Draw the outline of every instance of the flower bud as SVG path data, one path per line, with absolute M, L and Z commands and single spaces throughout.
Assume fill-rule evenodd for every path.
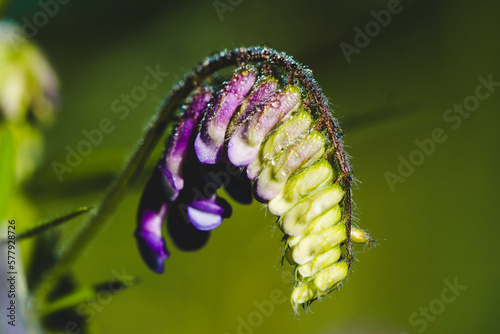
M 261 112 L 258 111 L 249 118 L 247 122 L 240 127 L 234 134 L 229 141 L 228 146 L 228 157 L 232 164 L 239 167 L 246 166 L 252 162 L 257 155 L 261 144 L 265 137 L 279 121 L 286 117 L 289 113 L 297 109 L 301 103 L 300 90 L 294 86 L 288 86 L 286 89 L 276 94 L 265 107 Z
M 297 170 L 309 166 L 322 157 L 325 151 L 324 145 L 326 140 L 321 133 L 314 131 L 287 150 L 278 156 L 270 163 L 265 166 L 261 174 L 255 184 L 255 191 L 258 196 L 265 200 L 272 200 L 282 191 L 288 178 Z
M 238 128 L 246 122 L 250 116 L 257 112 L 261 112 L 269 101 L 271 97 L 273 97 L 278 87 L 277 81 L 273 78 L 267 77 L 261 80 L 241 104 L 237 111 L 234 115 L 229 125 L 225 137 L 230 138 Z
M 308 235 L 312 234 L 316 234 L 330 227 L 337 225 L 340 221 L 342 214 L 339 204 L 337 204 L 318 217 L 312 220 L 302 232 L 296 236 L 292 236 L 288 239 L 287 243 L 289 247 L 293 247 L 303 238 Z
M 344 279 L 347 275 L 348 270 L 348 266 L 345 261 L 341 261 L 336 264 L 329 267 L 320 272 L 315 276 L 314 280 L 314 284 L 317 289 L 322 292 L 326 292 L 328 290 L 332 288 Z
M 55 72 L 41 50 L 30 40 L 24 36 L 21 28 L 12 22 L 5 20 L 0 20 L 0 132 L 7 131 L 11 133 L 14 140 L 13 144 L 16 152 L 15 161 L 16 181 L 23 181 L 32 176 L 35 170 L 40 164 L 43 156 L 44 146 L 44 136 L 41 130 L 41 126 L 50 125 L 54 119 L 55 110 L 59 102 L 59 86 L 57 77 Z M 56 171 L 59 179 L 61 175 Z
M 286 183 L 280 194 L 269 202 L 269 210 L 273 215 L 282 216 L 298 202 L 303 197 L 317 189 L 320 189 L 332 182 L 335 174 L 329 162 L 325 160 L 321 160 L 310 167 L 291 177 Z
M 212 97 L 211 90 L 207 88 L 200 88 L 193 97 L 191 101 L 188 105 L 183 116 L 182 116 L 178 125 L 169 141 L 168 148 L 162 162 L 159 166 L 164 175 L 167 182 L 164 184 L 169 195 L 169 200 L 175 200 L 180 190 L 184 187 L 183 168 L 192 145 L 196 132 L 196 126 L 202 111 L 205 110 Z
M 27 121 L 28 116 L 42 123 L 50 123 L 53 119 L 55 107 L 59 100 L 58 80 L 54 71 L 36 45 L 23 36 L 22 29 L 13 23 L 5 22 L 0 22 L 0 112 L 9 122 L 20 123 Z
M 291 236 L 297 236 L 305 230 L 314 219 L 320 216 L 340 202 L 344 194 L 343 189 L 337 184 L 333 185 L 317 191 L 298 203 L 284 215 L 281 221 L 281 229 L 287 234 Z
M 351 232 L 350 237 L 351 235 L 351 240 L 356 243 L 361 243 L 370 245 L 373 240 L 366 231 L 360 229 L 355 227 L 351 227 Z
M 176 247 L 184 251 L 195 251 L 200 249 L 207 244 L 210 235 L 210 231 L 203 231 L 199 230 L 190 223 L 186 211 L 188 206 L 181 204 L 176 207 L 172 205 L 170 206 L 167 218 L 167 228 L 169 235 Z
M 201 163 L 213 164 L 219 162 L 222 157 L 222 151 L 227 127 L 234 113 L 252 87 L 256 79 L 256 75 L 252 70 L 244 69 L 235 74 L 232 79 L 226 86 L 223 91 L 219 93 L 216 101 L 213 106 L 207 112 L 203 120 L 201 129 L 196 138 L 194 146 L 197 155 Z
M 308 131 L 312 123 L 312 119 L 308 112 L 303 110 L 289 118 L 270 135 L 261 146 L 261 148 L 257 158 L 247 167 L 247 175 L 249 179 L 254 180 L 259 176 L 265 164 L 269 163 L 280 153 L 281 153 L 297 141 Z
M 319 233 L 309 235 L 300 240 L 293 250 L 293 259 L 297 264 L 302 265 L 312 260 L 317 256 L 327 251 L 333 247 L 343 242 L 346 238 L 346 228 L 344 224 L 340 223 L 333 227 L 326 229 Z
M 305 304 L 317 298 L 317 293 L 314 288 L 311 284 L 303 283 L 302 282 L 296 286 L 292 292 L 291 297 L 291 303 L 295 311 L 297 312 L 298 306 L 304 304 Z
M 317 256 L 312 260 L 304 264 L 297 267 L 298 272 L 300 273 L 302 277 L 306 278 L 312 276 L 318 272 L 325 269 L 333 264 L 338 261 L 341 255 L 341 250 L 339 246 L 337 246 L 332 248 L 326 252 Z

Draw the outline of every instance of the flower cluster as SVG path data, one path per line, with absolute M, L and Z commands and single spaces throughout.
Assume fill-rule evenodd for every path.
M 238 65 L 231 78 L 216 89 L 207 83 L 200 84 L 183 108 L 178 124 L 167 143 L 165 151 L 144 191 L 138 211 L 138 224 L 135 234 L 142 257 L 148 266 L 157 273 L 164 272 L 164 260 L 170 256 L 161 231 L 165 220 L 174 243 L 181 249 L 199 249 L 207 240 L 209 231 L 218 227 L 231 213 L 230 204 L 216 194 L 222 185 L 234 199 L 243 203 L 251 203 L 253 194 L 258 201 L 268 204 L 269 211 L 278 217 L 279 226 L 285 234 L 286 249 L 284 257 L 295 267 L 294 287 L 291 298 L 292 307 L 305 306 L 334 290 L 346 277 L 353 258 L 351 242 L 368 243 L 372 240 L 364 231 L 351 227 L 350 171 L 335 121 L 313 101 L 320 95 L 311 83 L 310 73 L 288 59 L 291 68 L 280 69 L 270 61 L 257 62 L 248 57 L 248 62 Z M 224 182 L 213 176 L 228 170 L 237 171 L 226 173 Z

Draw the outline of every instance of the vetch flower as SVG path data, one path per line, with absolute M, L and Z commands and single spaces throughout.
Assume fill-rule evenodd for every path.
M 354 259 L 353 243 L 371 244 L 372 240 L 365 231 L 352 227 L 351 191 L 352 173 L 342 142 L 342 132 L 312 74 L 288 56 L 270 49 L 255 47 L 225 51 L 204 61 L 181 81 L 178 87 L 186 87 L 186 81 L 195 87 L 179 118 L 177 127 L 167 141 L 165 152 L 144 192 L 139 209 L 136 237 L 145 262 L 156 272 L 163 272 L 163 261 L 169 256 L 160 230 L 166 216 L 169 233 L 177 247 L 186 250 L 200 249 L 207 241 L 210 231 L 220 226 L 231 214 L 231 205 L 216 193 L 223 186 L 235 200 L 248 204 L 252 201 L 252 195 L 261 202 L 267 203 L 270 212 L 278 217 L 278 225 L 285 234 L 285 258 L 294 268 L 294 285 L 291 297 L 292 308 L 305 307 L 339 287 L 346 277 Z M 223 84 L 213 84 L 218 80 L 210 80 L 210 74 L 231 66 L 235 67 L 234 72 Z

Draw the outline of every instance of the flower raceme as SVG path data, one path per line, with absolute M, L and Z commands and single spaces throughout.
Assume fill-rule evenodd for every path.
M 161 274 L 164 270 L 164 260 L 170 256 L 162 233 L 162 225 L 167 221 L 168 230 L 176 246 L 184 250 L 200 249 L 207 241 L 210 231 L 220 226 L 223 220 L 231 216 L 231 205 L 216 194 L 222 185 L 236 201 L 249 204 L 254 196 L 256 200 L 267 204 L 270 212 L 278 217 L 277 223 L 285 235 L 286 250 L 284 256 L 294 268 L 294 285 L 291 297 L 292 306 L 296 310 L 338 288 L 347 275 L 353 259 L 353 243 L 369 244 L 372 240 L 366 232 L 351 226 L 351 169 L 342 145 L 341 132 L 328 107 L 328 103 L 309 71 L 284 54 L 278 53 L 271 49 L 258 48 L 228 50 L 201 63 L 196 71 L 217 71 L 230 66 L 235 67 L 233 75 L 220 84 L 215 77 L 199 81 L 181 110 L 176 127 L 167 142 L 164 153 L 145 188 L 139 206 L 135 236 L 142 257 L 151 270 Z M 221 182 L 212 176 L 231 168 L 237 173 L 227 173 L 226 182 Z

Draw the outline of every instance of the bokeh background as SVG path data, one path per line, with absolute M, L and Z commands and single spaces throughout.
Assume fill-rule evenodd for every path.
M 142 264 L 133 239 L 136 205 L 149 172 L 145 169 L 112 218 L 109 225 L 75 266 L 76 280 L 84 285 L 113 278 L 113 270 L 140 277 L 140 284 L 117 295 L 106 305 L 98 305 L 91 323 L 101 333 L 442 333 L 496 333 L 500 297 L 498 261 L 500 228 L 498 224 L 500 86 L 455 129 L 442 118 L 446 111 L 475 93 L 479 76 L 500 82 L 500 5 L 495 2 L 408 0 L 400 2 L 401 12 L 392 16 L 390 23 L 347 60 L 340 46 L 342 42 L 354 45 L 356 30 L 374 20 L 371 11 L 386 9 L 391 1 L 229 1 L 75 0 L 60 4 L 56 14 L 31 37 L 43 50 L 60 77 L 62 102 L 55 124 L 45 131 L 46 149 L 41 167 L 24 186 L 9 210 L 19 224 L 31 222 L 77 206 L 96 204 L 139 139 L 147 123 L 173 85 L 204 57 L 226 48 L 255 45 L 264 42 L 291 55 L 311 68 L 342 123 L 355 174 L 360 181 L 354 193 L 360 227 L 367 229 L 380 243 L 369 249 L 358 248 L 358 259 L 345 287 L 312 307 L 312 311 L 295 317 L 287 299 L 291 289 L 280 266 L 281 232 L 273 227 L 275 222 L 259 203 L 248 206 L 234 204 L 234 215 L 212 234 L 210 242 L 203 250 L 188 254 L 172 248 L 164 276 L 153 274 Z M 103 118 L 110 118 L 116 128 L 60 182 L 51 166 L 54 161 L 64 163 L 68 145 L 73 148 L 85 138 L 81 131 L 95 129 Z M 418 148 L 414 141 L 428 139 L 435 128 L 442 128 L 447 138 L 407 177 L 390 189 L 385 172 L 398 173 L 399 157 L 407 159 Z M 170 74 L 122 120 L 112 110 L 111 103 L 141 84 L 149 66 Z M 4 4 L 2 15 L 23 23 L 43 9 L 38 1 L 13 1 Z M 283 293 L 287 301 L 276 305 L 257 327 L 239 328 L 258 310 L 255 304 L 269 299 L 274 289 Z M 451 303 L 441 301 L 446 279 L 466 287 Z M 77 228 L 81 218 L 60 228 L 67 237 Z M 421 311 L 430 308 L 427 318 Z

